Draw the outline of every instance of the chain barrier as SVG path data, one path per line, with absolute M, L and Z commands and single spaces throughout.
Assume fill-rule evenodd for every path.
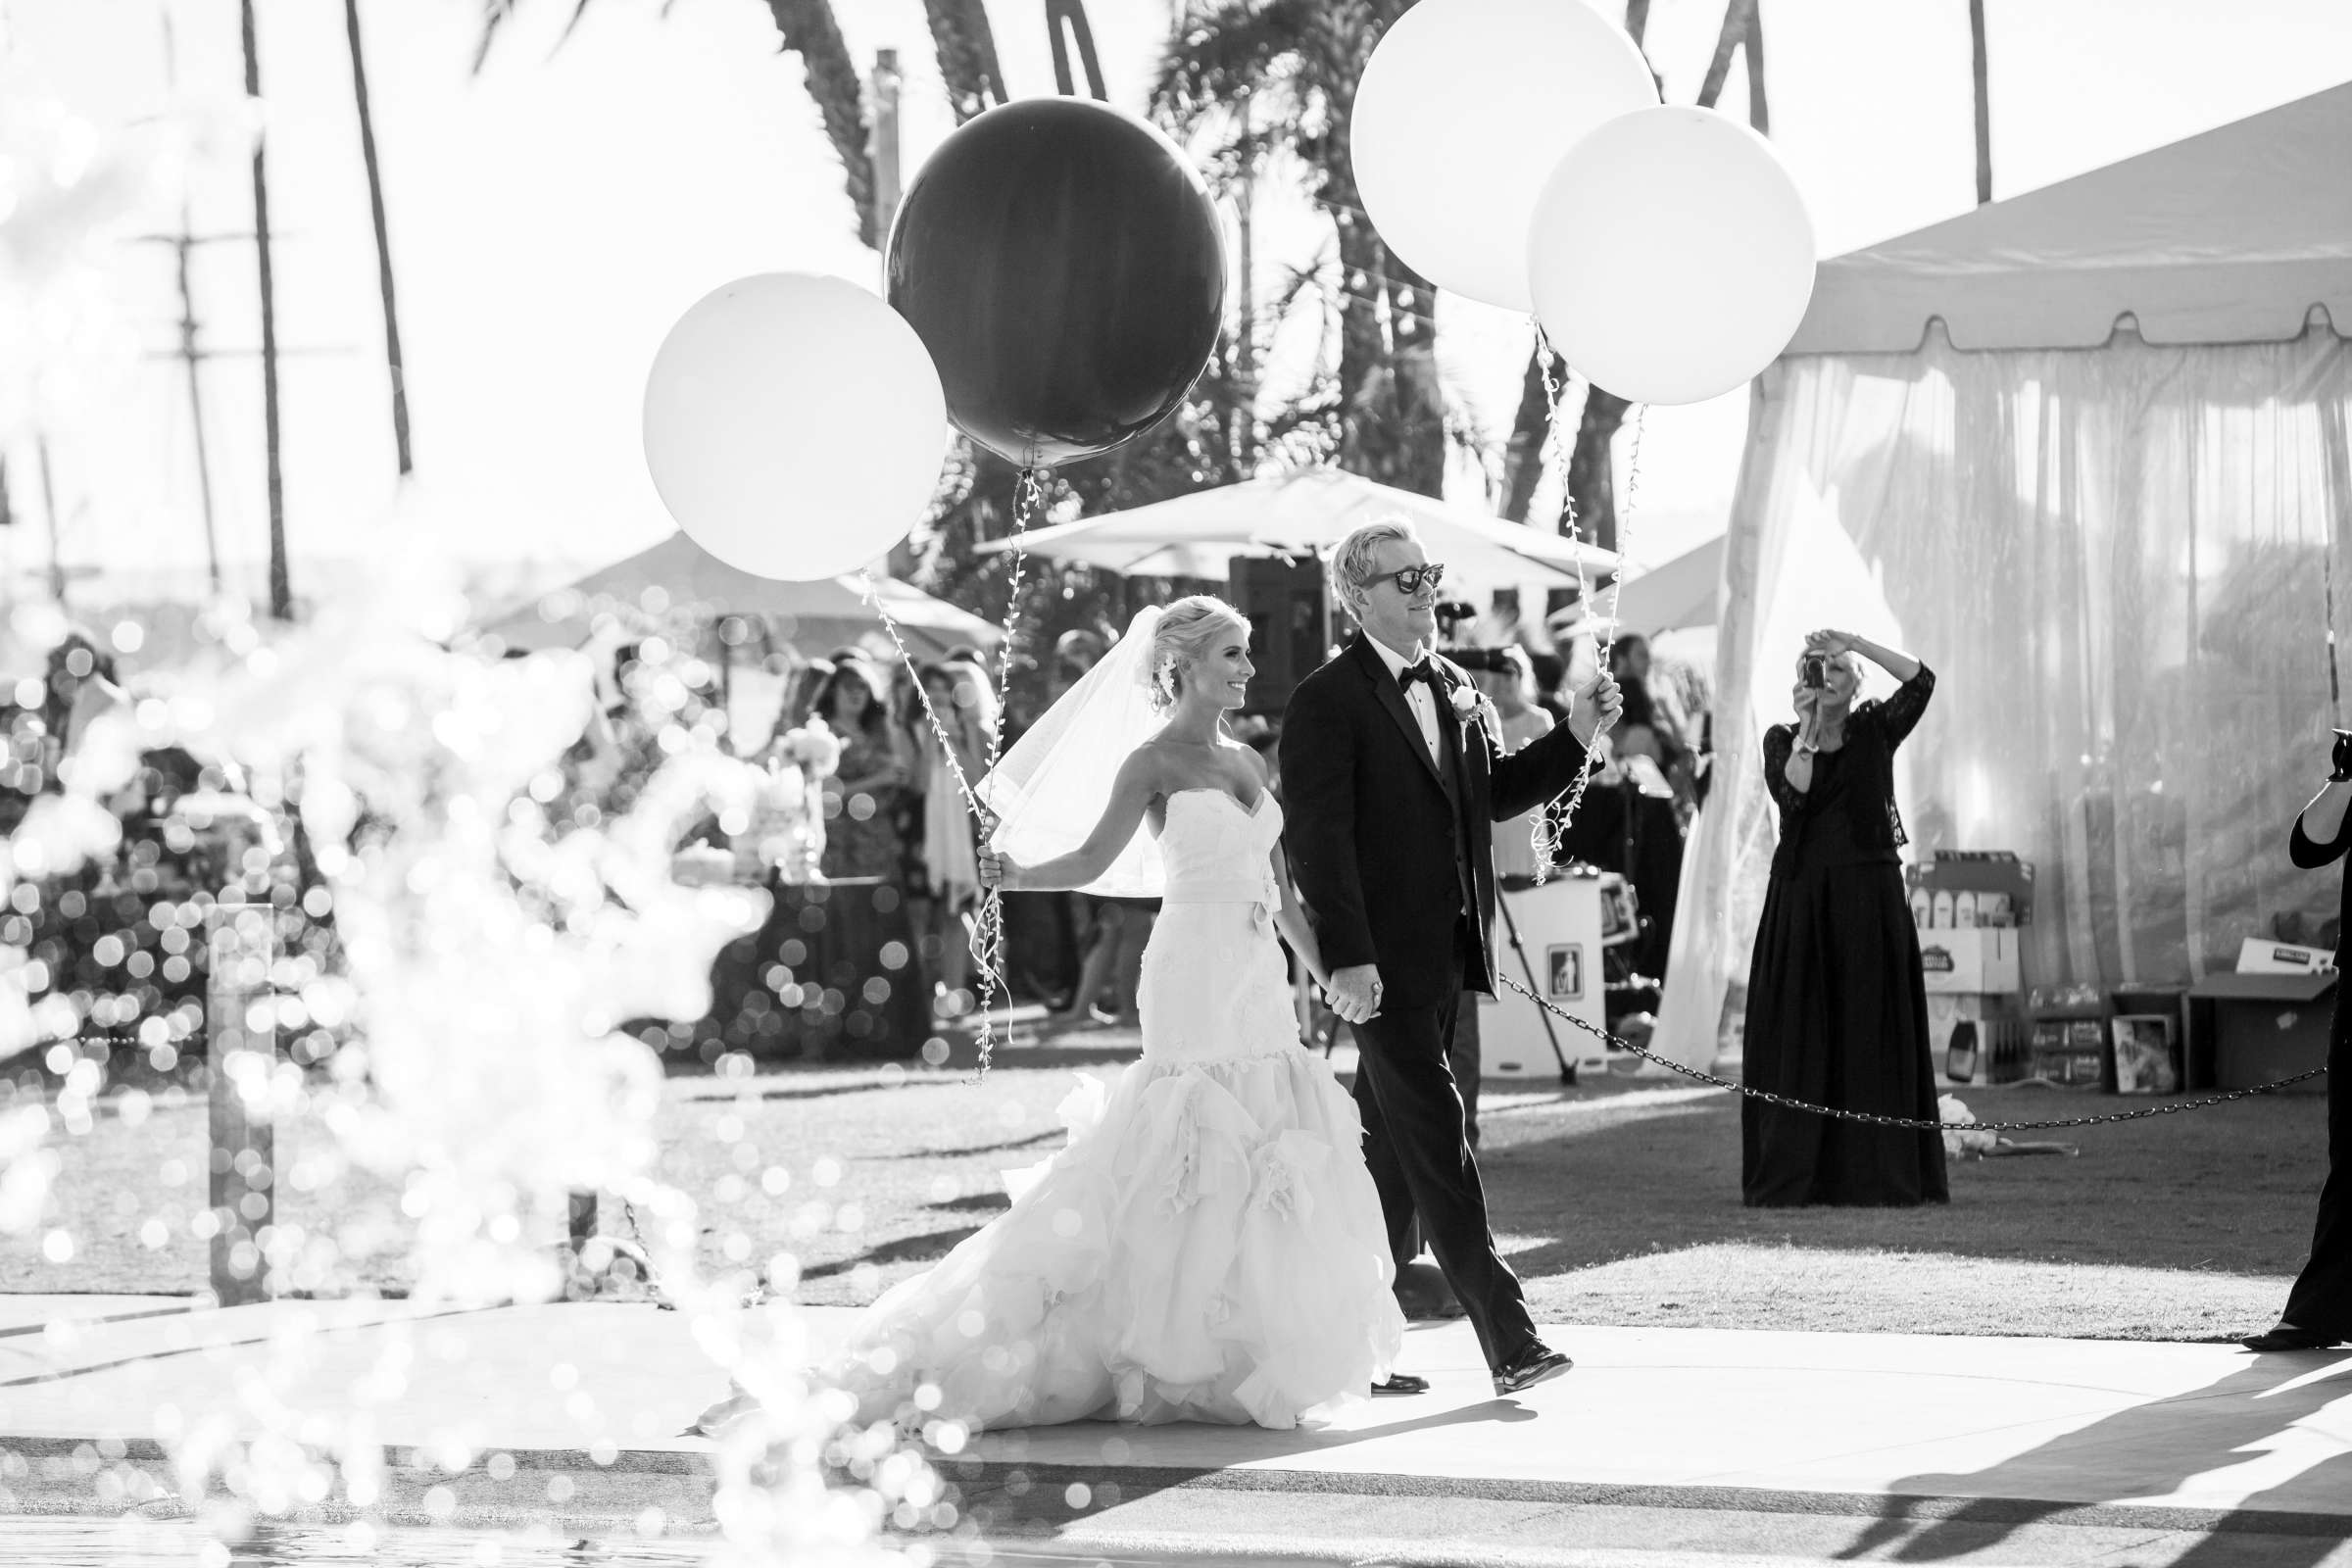
M 1886 1115 L 1816 1104 L 1739 1083 L 1673 1061 L 1564 1010 L 1507 975 L 1498 973 L 1495 978 L 1544 1010 L 1608 1045 L 1705 1085 L 1767 1103 L 1840 1120 L 1902 1130 L 1989 1132 L 1998 1133 L 2069 1129 L 2127 1122 L 2197 1109 L 2278 1091 L 2327 1073 L 2325 1066 L 2260 1085 L 2229 1091 L 2194 1101 L 2174 1102 L 2107 1114 L 2047 1120 L 1954 1123 Z

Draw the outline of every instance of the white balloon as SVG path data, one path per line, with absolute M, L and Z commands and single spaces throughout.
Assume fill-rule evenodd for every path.
M 1527 313 L 1533 306 L 1526 269 L 1528 223 L 1543 180 L 1580 138 L 1610 119 L 1659 102 L 1656 85 L 1642 52 L 1629 35 L 1583 0 L 1420 0 L 1387 29 L 1360 77 L 1349 123 L 1350 152 L 1362 204 L 1387 247 L 1435 285 L 1492 305 Z
M 888 552 L 920 520 L 933 498 L 948 438 L 944 394 L 933 361 L 911 326 L 876 295 L 839 278 L 771 272 L 724 284 L 692 307 L 666 335 L 648 375 L 643 425 L 647 462 L 658 492 L 677 522 L 700 546 L 736 567 L 771 579 L 811 580 L 858 569 Z
M 1667 405 L 1700 402 L 1738 387 L 1774 362 L 1805 315 L 1815 276 L 1814 234 L 1801 194 L 1769 143 L 1746 126 L 1714 111 L 1671 105 L 1644 109 L 1610 122 L 1574 146 L 1542 189 L 1528 238 L 1529 269 L 1538 317 L 1554 349 L 1595 385 L 1634 402 Z

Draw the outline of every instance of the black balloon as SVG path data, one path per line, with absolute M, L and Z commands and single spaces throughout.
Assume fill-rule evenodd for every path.
M 940 374 L 950 417 L 965 434 L 1016 465 L 1051 466 L 1104 453 L 1152 427 L 1178 406 L 1214 352 L 1222 321 L 1226 263 L 1217 214 L 1200 178 L 1175 146 L 1155 129 L 1099 102 L 1063 97 L 1015 101 L 977 116 L 942 142 L 903 194 L 887 249 L 887 297 L 927 345 Z

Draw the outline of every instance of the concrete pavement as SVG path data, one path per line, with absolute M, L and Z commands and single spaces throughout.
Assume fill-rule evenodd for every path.
M 1030 1551 L 1481 1563 L 1955 1558 L 1973 1562 L 2352 1563 L 2352 1351 L 2258 1357 L 2226 1346 L 1573 1327 L 1545 1331 L 1579 1359 L 1571 1375 L 1508 1400 L 1494 1397 L 1466 1326 L 1416 1327 L 1402 1365 L 1433 1380 L 1428 1396 L 1378 1398 L 1321 1431 L 1084 1425 L 987 1435 L 941 1466 L 991 1539 Z M 678 1432 L 720 1384 L 677 1315 L 639 1305 L 560 1304 L 432 1316 L 396 1301 L 289 1302 L 193 1313 L 170 1298 L 0 1298 L 0 1513 L 117 1512 L 169 1486 L 162 1443 L 208 1415 L 258 1431 L 269 1409 L 325 1412 L 347 1405 L 395 1333 L 415 1344 L 404 1378 L 375 1388 L 375 1433 L 403 1453 L 385 1514 L 420 1523 L 631 1528 L 654 1508 L 665 1533 L 708 1526 L 710 1446 Z M 846 1309 L 808 1309 L 819 1348 L 849 1320 Z

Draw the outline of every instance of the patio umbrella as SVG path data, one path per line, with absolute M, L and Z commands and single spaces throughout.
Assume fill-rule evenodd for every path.
M 1617 593 L 1616 608 L 1619 621 L 1630 631 L 1645 634 L 1715 626 L 1717 619 L 1717 597 L 1722 578 L 1723 537 L 1719 535 L 1688 552 L 1639 575 L 1629 575 Z
M 1385 516 L 1402 516 L 1414 522 L 1432 559 L 1447 564 L 1450 584 L 1485 588 L 1575 584 L 1578 561 L 1595 586 L 1617 567 L 1615 554 L 1331 467 L 1250 480 L 1114 514 L 1032 530 L 1023 537 L 1025 551 L 1130 574 L 1227 577 L 1233 557 L 1295 556 L 1328 551 L 1357 524 Z M 1009 539 L 982 545 L 990 553 L 1010 548 Z
M 483 628 L 513 649 L 579 648 L 591 640 L 599 615 L 613 614 L 622 624 L 648 625 L 680 612 L 708 619 L 731 614 L 768 622 L 793 645 L 813 652 L 860 642 L 882 633 L 882 619 L 854 575 L 806 581 L 775 581 L 742 571 L 711 556 L 681 531 L 660 544 L 516 609 Z M 990 622 L 895 579 L 876 577 L 875 592 L 917 659 L 937 659 L 958 643 L 991 648 L 1001 633 Z

